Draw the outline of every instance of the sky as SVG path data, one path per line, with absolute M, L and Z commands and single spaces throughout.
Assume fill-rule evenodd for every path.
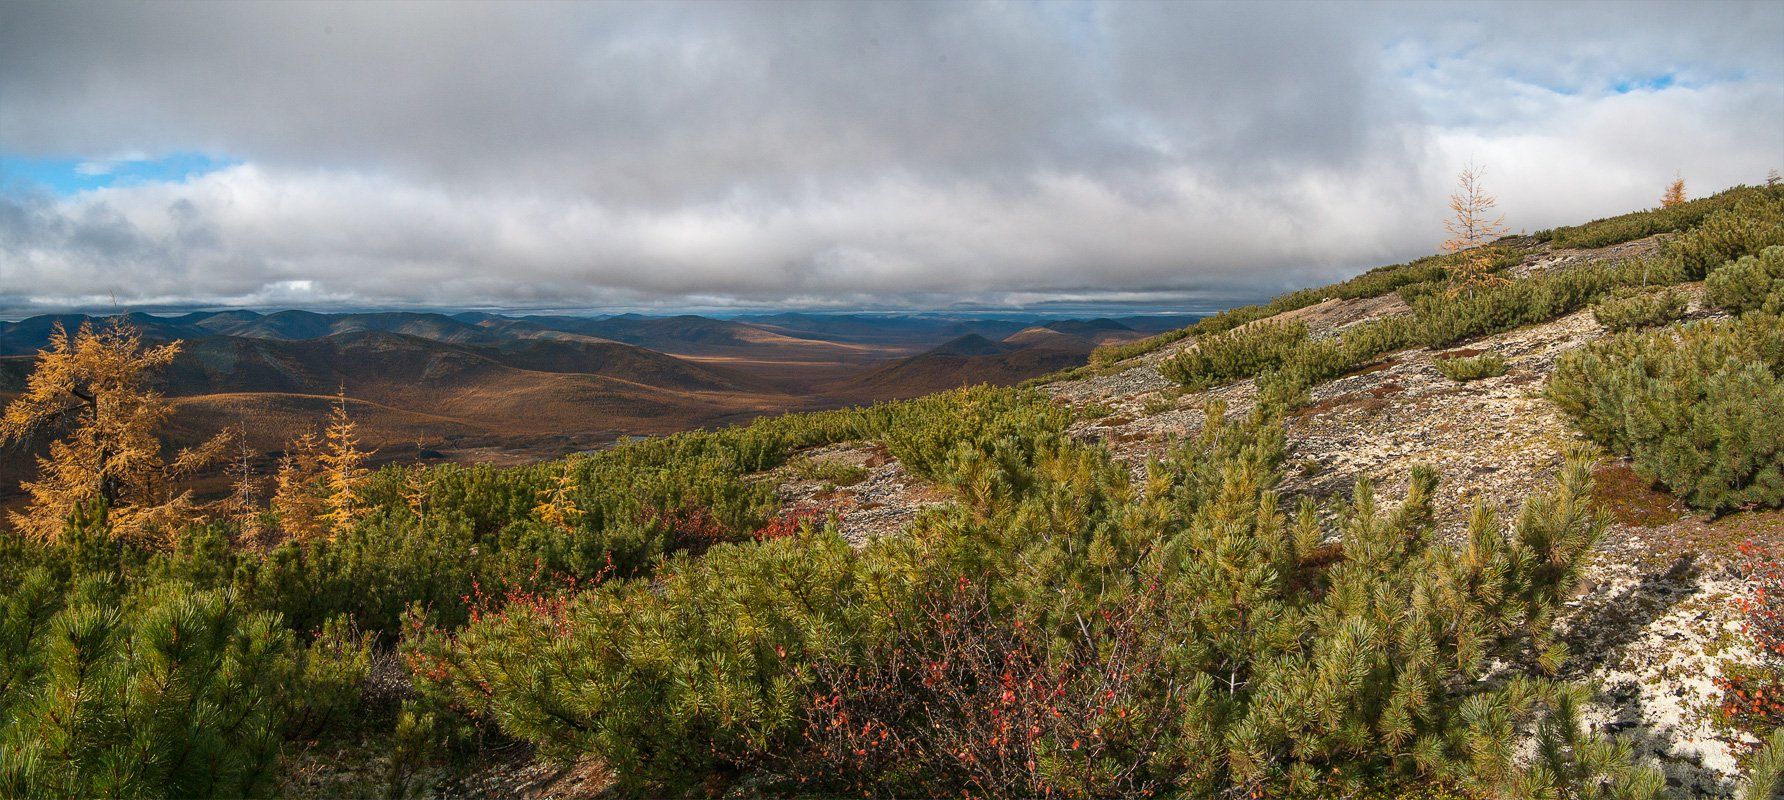
M 208 307 L 575 309 L 605 310 L 945 308 L 1124 303 L 1186 308 L 1277 293 L 1434 252 L 1457 169 L 1472 159 L 1513 231 L 1532 231 L 1652 206 L 1676 173 L 1698 196 L 1784 167 L 1784 3 L 1191 3 L 1006 1 L 933 3 L 373 4 L 0 3 L 0 317 L 69 309 Z

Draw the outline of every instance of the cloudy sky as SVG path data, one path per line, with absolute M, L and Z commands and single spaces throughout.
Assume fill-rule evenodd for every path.
M 0 312 L 192 305 L 646 309 L 1030 304 L 1064 300 L 1189 304 L 1270 294 L 1431 252 L 1443 237 L 1444 202 L 1458 166 L 1481 162 L 1512 228 L 1530 231 L 1652 205 L 1677 170 L 1697 195 L 1784 169 L 1784 3 L 1149 4 L 1137 2 L 546 4 L 0 3 Z

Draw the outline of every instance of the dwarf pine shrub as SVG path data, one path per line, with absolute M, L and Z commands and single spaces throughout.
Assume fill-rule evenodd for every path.
M 603 754 L 625 786 L 684 791 L 703 783 L 712 774 L 753 765 L 793 744 L 794 725 L 809 695 L 809 663 L 874 631 L 853 552 L 840 538 L 828 533 L 796 536 L 759 544 L 718 546 L 700 558 L 678 557 L 664 563 L 654 581 L 615 581 L 566 603 L 513 603 L 452 635 L 429 634 L 409 642 L 410 663 L 418 687 L 501 727 L 507 734 L 537 743 L 547 755 Z
M 793 463 L 794 472 L 802 479 L 821 482 L 837 486 L 849 486 L 859 483 L 868 477 L 868 469 L 859 465 L 809 459 L 803 459 Z
M 1678 265 L 1687 280 L 1702 280 L 1710 270 L 1731 260 L 1750 254 L 1755 254 L 1771 246 L 1784 244 L 1784 189 L 1768 189 L 1742 198 L 1729 207 L 1708 215 L 1700 224 L 1668 241 L 1664 249 L 1666 256 Z
M 1448 378 L 1460 382 L 1465 382 L 1504 375 L 1509 367 L 1502 357 L 1492 353 L 1488 353 L 1477 356 L 1464 356 L 1434 357 L 1433 362 L 1438 371 Z
M 1205 388 L 1232 380 L 1280 372 L 1270 383 L 1276 394 L 1342 373 L 1388 351 L 1413 344 L 1439 347 L 1552 319 L 1586 307 L 1610 292 L 1628 292 L 1599 304 L 1606 326 L 1652 324 L 1683 314 L 1684 295 L 1668 289 L 1646 294 L 1639 287 L 1660 287 L 1703 278 L 1708 267 L 1784 242 L 1784 189 L 1736 189 L 1699 202 L 1688 211 L 1665 210 L 1669 224 L 1696 225 L 1668 242 L 1659 256 L 1608 264 L 1591 264 L 1456 293 L 1443 290 L 1443 282 L 1409 272 L 1391 272 L 1409 279 L 1394 284 L 1414 311 L 1411 321 L 1370 334 L 1387 333 L 1370 352 L 1357 338 L 1341 349 L 1321 348 L 1321 342 L 1294 340 L 1295 322 L 1287 330 L 1247 335 L 1262 324 L 1239 330 L 1233 328 L 1333 296 L 1330 287 L 1285 295 L 1267 305 L 1246 307 L 1204 319 L 1195 326 L 1129 345 L 1130 350 L 1107 351 L 1111 363 L 1192 335 L 1203 337 L 1195 349 L 1160 364 L 1160 373 L 1186 387 Z M 1759 292 L 1765 268 L 1750 265 L 1721 279 L 1726 292 Z M 1516 261 L 1515 251 L 1497 248 L 1494 267 L 1499 269 Z M 1732 282 L 1738 277 L 1743 282 L 1738 290 Z M 1208 354 L 1194 355 L 1206 346 Z M 1313 352 L 1297 352 L 1304 345 Z
M 283 722 L 294 680 L 294 641 L 274 615 L 247 611 L 228 592 L 196 592 L 177 584 L 155 584 L 115 602 L 97 598 L 107 592 L 98 586 L 72 586 L 66 602 L 47 571 L 39 570 L 5 600 L 7 623 L 0 630 L 0 650 L 8 654 L 0 704 L 0 795 L 11 797 L 86 796 L 244 797 L 269 795 L 276 783 Z
M 1599 324 L 1612 331 L 1616 331 L 1660 325 L 1677 319 L 1684 314 L 1686 303 L 1685 294 L 1673 288 L 1654 289 L 1628 289 L 1613 291 L 1592 306 L 1594 318 Z
M 1640 264 L 1640 280 L 1617 268 L 1575 269 L 1567 273 L 1590 272 L 1600 276 L 1617 275 L 1617 280 L 1597 288 L 1699 280 L 1714 266 L 1775 244 L 1784 244 L 1784 187 L 1740 187 L 1669 208 L 1638 212 L 1572 227 L 1539 232 L 1533 238 L 1561 247 L 1601 247 L 1660 233 L 1684 232 L 1666 244 L 1661 262 Z M 1342 283 L 1296 291 L 1274 298 L 1271 303 L 1234 308 L 1199 320 L 1195 325 L 1136 341 L 1098 348 L 1091 356 L 1091 367 L 1099 368 L 1148 353 L 1186 338 L 1215 336 L 1249 323 L 1326 300 L 1373 297 L 1397 290 L 1408 305 L 1444 306 L 1449 269 L 1459 261 L 1477 255 L 1471 252 L 1430 257 L 1405 264 L 1381 267 Z M 1516 264 L 1520 255 L 1509 246 L 1488 247 L 1492 271 Z M 1495 295 L 1500 300 L 1530 301 L 1531 297 Z M 1517 312 L 1539 312 L 1537 307 L 1518 306 Z M 1536 319 L 1551 318 L 1556 313 L 1552 307 Z M 1581 306 L 1573 302 L 1561 314 Z
M 1777 196 L 1784 193 L 1767 187 L 1736 186 L 1708 197 L 1693 200 L 1667 208 L 1659 208 L 1625 214 L 1577 225 L 1546 230 L 1535 234 L 1535 238 L 1549 242 L 1557 247 L 1576 248 L 1597 248 L 1658 234 L 1687 230 L 1701 223 L 1708 216 L 1731 207 L 1741 201 L 1751 197 Z
M 1188 337 L 1204 337 L 1222 334 L 1251 322 L 1309 306 L 1331 299 L 1343 300 L 1376 297 L 1415 286 L 1445 286 L 1452 266 L 1476 258 L 1478 252 L 1433 255 L 1403 264 L 1378 267 L 1348 280 L 1327 286 L 1304 289 L 1278 296 L 1267 304 L 1249 305 L 1226 310 L 1200 320 L 1194 325 L 1135 341 L 1098 347 L 1092 354 L 1090 366 L 1099 369 L 1120 361 L 1146 354 Z M 1510 247 L 1483 248 L 1491 269 L 1495 271 L 1516 264 L 1519 256 Z
M 1773 506 L 1784 502 L 1784 420 L 1775 411 L 1784 407 L 1784 327 L 1774 315 L 1750 314 L 1739 319 L 1689 324 L 1676 329 L 1623 333 L 1562 355 L 1550 382 L 1547 395 L 1574 419 L 1584 434 L 1615 452 L 1632 457 L 1634 470 L 1645 479 L 1664 485 L 1697 508 L 1722 512 L 1748 504 Z
M 1784 314 L 1784 246 L 1770 246 L 1756 254 L 1744 256 L 1712 270 L 1706 278 L 1706 303 L 1725 308 L 1737 314 L 1752 311 L 1761 311 L 1773 314 Z
M 1239 378 L 1257 375 L 1266 369 L 1287 361 L 1309 339 L 1306 324 L 1297 323 L 1262 323 L 1199 340 L 1194 348 L 1160 365 L 1159 370 L 1166 378 L 1194 389 L 1217 385 Z
M 1432 281 L 1410 284 L 1400 287 L 1397 291 L 1397 295 L 1410 306 L 1423 298 L 1447 291 L 1448 287 L 1446 281 Z
M 877 541 L 857 553 L 826 530 L 670 559 L 651 581 L 612 582 L 565 604 L 514 604 L 457 632 L 424 632 L 409 642 L 419 688 L 558 755 L 598 755 L 633 791 L 686 791 L 718 773 L 754 771 L 757 791 L 852 792 L 894 796 L 964 792 L 1135 795 L 1168 790 L 1203 797 L 1238 791 L 1315 797 L 1394 782 L 1444 779 L 1479 789 L 1509 789 L 1521 779 L 1511 756 L 1520 729 L 1539 730 L 1558 743 L 1542 783 L 1563 793 L 1588 784 L 1625 787 L 1620 796 L 1653 797 L 1655 774 L 1630 768 L 1626 748 L 1580 733 L 1564 690 L 1540 676 L 1497 685 L 1478 681 L 1493 662 L 1552 672 L 1565 654 L 1554 639 L 1553 619 L 1600 527 L 1589 506 L 1589 463 L 1571 461 L 1555 491 L 1532 499 L 1508 534 L 1485 512 L 1476 515 L 1465 547 L 1440 544 L 1432 534 L 1432 472 L 1418 472 L 1406 501 L 1387 513 L 1364 482 L 1332 532 L 1309 506 L 1285 514 L 1274 495 L 1283 431 L 1270 417 L 1214 424 L 1136 485 L 1106 451 L 1040 435 L 955 450 L 944 472 L 960 503 L 922 515 L 906 536 Z
M 1751 764 L 1747 775 L 1742 784 L 1740 800 L 1775 800 L 1784 789 L 1784 727 L 1777 728 L 1766 738 Z
M 1283 373 L 1272 380 L 1272 387 L 1285 387 L 1300 382 L 1303 388 L 1364 365 L 1387 352 L 1411 346 L 1441 347 L 1555 318 L 1581 309 L 1608 292 L 1619 288 L 1684 281 L 1683 269 L 1671 260 L 1652 259 L 1614 264 L 1599 264 L 1552 272 L 1497 285 L 1479 287 L 1463 293 L 1433 292 L 1417 298 L 1411 315 L 1394 316 L 1351 327 L 1335 340 L 1309 340 L 1301 323 L 1262 323 L 1213 337 L 1158 367 L 1162 375 L 1194 389 L 1273 371 Z

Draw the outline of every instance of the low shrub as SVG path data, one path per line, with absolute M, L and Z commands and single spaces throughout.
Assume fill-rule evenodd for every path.
M 1592 306 L 1595 321 L 1609 330 L 1616 331 L 1660 325 L 1677 319 L 1684 314 L 1687 303 L 1684 293 L 1670 287 L 1657 289 L 1628 289 L 1613 291 Z
M 1046 439 L 1063 436 L 1075 416 L 1070 407 L 1051 403 L 1047 395 L 1038 391 L 978 387 L 933 395 L 916 400 L 874 407 L 880 414 L 873 431 L 911 473 L 933 480 L 944 481 L 951 475 L 951 463 L 965 452 L 989 452 L 997 443 L 1020 440 L 1031 445 Z
M 1446 281 L 1431 281 L 1411 284 L 1401 287 L 1396 291 L 1399 297 L 1410 306 L 1423 298 L 1448 291 L 1449 287 Z
M 1622 333 L 1562 355 L 1546 391 L 1588 437 L 1633 460 L 1633 467 L 1644 479 L 1665 485 L 1696 508 L 1720 512 L 1750 504 L 1773 506 L 1784 502 L 1784 419 L 1775 412 L 1784 406 L 1784 327 L 1775 316 L 1755 314 L 1732 320 L 1688 324 L 1678 329 Z
M 1762 190 L 1741 198 L 1730 206 L 1706 216 L 1700 224 L 1668 241 L 1664 249 L 1665 255 L 1681 269 L 1687 280 L 1701 280 L 1713 269 L 1731 260 L 1750 254 L 1756 254 L 1770 246 L 1784 245 L 1784 188 Z
M 1731 207 L 1750 197 L 1784 194 L 1766 187 L 1737 186 L 1708 197 L 1690 201 L 1668 208 L 1656 208 L 1593 221 L 1579 225 L 1546 230 L 1535 234 L 1535 238 L 1549 242 L 1556 247 L 1577 248 L 1597 248 L 1658 234 L 1682 231 L 1698 225 L 1708 216 Z
M 1737 314 L 1754 311 L 1778 314 L 1784 313 L 1784 246 L 1770 246 L 1756 254 L 1743 256 L 1711 271 L 1706 278 L 1706 303 L 1725 308 Z
M 1742 631 L 1751 642 L 1754 659 L 1751 663 L 1731 666 L 1716 683 L 1723 693 L 1720 710 L 1724 717 L 1739 728 L 1762 738 L 1772 731 L 1784 729 L 1784 566 L 1779 560 L 1780 553 L 1762 548 L 1751 541 L 1740 546 L 1742 571 L 1749 582 L 1749 588 L 1735 602 L 1742 618 Z
M 409 643 L 419 688 L 557 756 L 597 755 L 632 792 L 687 791 L 749 770 L 755 791 L 900 796 L 950 793 L 1325 796 L 1405 781 L 1445 781 L 1480 791 L 1514 787 L 1565 794 L 1602 783 L 1645 798 L 1659 791 L 1658 773 L 1631 768 L 1628 746 L 1582 734 L 1574 715 L 1579 693 L 1536 676 L 1491 683 L 1479 679 L 1502 663 L 1553 672 L 1563 657 L 1552 624 L 1601 525 L 1590 509 L 1589 463 L 1571 460 L 1555 491 L 1531 500 L 1509 533 L 1478 513 L 1465 546 L 1445 544 L 1433 534 L 1433 473 L 1418 470 L 1405 503 L 1384 512 L 1363 482 L 1329 542 L 1312 505 L 1284 514 L 1273 491 L 1284 448 L 1280 423 L 1263 416 L 1211 425 L 1138 484 L 1103 450 L 1048 437 L 1032 447 L 1013 440 L 955 451 L 947 473 L 961 503 L 923 515 L 905 537 L 879 539 L 858 553 L 826 530 L 669 559 L 652 580 L 609 583 L 565 605 L 512 607 L 454 633 L 424 632 Z M 1542 768 L 1527 777 L 1511 760 L 1520 729 L 1535 731 Z
M 1159 365 L 1162 375 L 1191 388 L 1204 388 L 1232 380 L 1279 371 L 1271 386 L 1280 390 L 1333 376 L 1390 350 L 1412 344 L 1439 347 L 1552 319 L 1579 310 L 1610 292 L 1626 290 L 1632 293 L 1605 303 L 1604 317 L 1620 324 L 1682 314 L 1683 296 L 1674 290 L 1645 295 L 1635 287 L 1673 284 L 1703 278 L 1707 267 L 1784 242 L 1784 189 L 1767 188 L 1726 192 L 1719 199 L 1669 217 L 1697 225 L 1667 243 L 1661 256 L 1607 264 L 1603 263 L 1550 272 L 1457 293 L 1444 290 L 1445 283 L 1400 267 L 1386 272 L 1406 279 L 1392 282 L 1415 311 L 1410 321 L 1369 333 L 1380 338 L 1371 352 L 1358 337 L 1339 349 L 1321 348 L 1321 342 L 1295 340 L 1296 323 L 1251 335 L 1247 332 L 1269 325 L 1254 325 L 1240 332 L 1229 329 L 1333 296 L 1332 287 L 1284 295 L 1266 306 L 1249 306 L 1202 320 L 1196 326 L 1171 334 L 1179 339 L 1191 335 L 1206 337 L 1197 347 L 1210 349 L 1204 356 L 1191 351 Z M 1727 293 L 1760 291 L 1751 265 L 1724 278 Z M 1516 252 L 1504 247 L 1494 249 L 1495 269 L 1517 262 Z M 1358 283 L 1374 289 L 1386 284 L 1380 279 Z M 1738 276 L 1743 287 L 1753 282 L 1756 287 L 1736 289 L 1733 282 Z M 1431 268 L 1442 261 L 1413 262 Z M 1314 352 L 1297 353 L 1303 345 Z M 1139 353 L 1122 351 L 1122 358 Z
M 1741 800 L 1775 800 L 1784 790 L 1784 728 L 1778 728 L 1762 743 L 1760 749 L 1750 763 L 1748 773 L 1742 784 L 1740 796 Z
M 1238 307 L 1201 319 L 1194 325 L 1137 341 L 1099 347 L 1092 353 L 1090 367 L 1100 369 L 1120 361 L 1146 354 L 1188 337 L 1204 337 L 1222 334 L 1249 323 L 1332 299 L 1355 299 L 1375 297 L 1417 286 L 1446 287 L 1450 269 L 1460 262 L 1481 256 L 1484 252 L 1470 251 L 1465 253 L 1434 255 L 1403 264 L 1377 267 L 1346 281 L 1326 286 L 1304 289 L 1278 296 L 1268 303 Z M 1513 247 L 1493 246 L 1483 250 L 1494 271 L 1516 264 L 1520 257 Z
M 101 587 L 71 587 L 66 606 L 52 576 L 39 570 L 5 600 L 6 619 L 0 626 L 0 649 L 7 653 L 4 684 L 0 684 L 0 794 L 9 797 L 226 797 L 269 796 L 276 785 L 285 709 L 303 694 L 294 683 L 296 645 L 272 614 L 246 612 L 227 591 L 197 591 L 172 583 L 156 584 L 117 601 L 98 599 Z
M 795 726 L 810 695 L 811 663 L 877 629 L 864 604 L 867 588 L 853 567 L 856 555 L 834 532 L 816 532 L 754 544 L 720 545 L 701 557 L 677 556 L 664 564 L 654 581 L 617 581 L 563 603 L 511 603 L 454 634 L 422 629 L 405 648 L 418 690 L 500 726 L 507 734 L 536 743 L 546 755 L 567 758 L 598 752 L 626 787 L 688 791 L 713 775 L 761 764 L 767 755 L 794 746 Z
M 378 712 L 394 712 L 392 708 L 373 708 L 368 705 L 365 691 L 375 653 L 375 635 L 361 631 L 343 614 L 325 623 L 298 658 L 294 685 L 301 687 L 286 715 L 286 735 L 292 738 L 313 741 L 327 733 L 338 734 L 387 726 L 394 719 L 382 718 Z
M 1304 325 L 1263 323 L 1214 337 L 1158 367 L 1162 375 L 1191 388 L 1204 388 L 1236 379 L 1277 372 L 1272 388 L 1307 387 L 1361 366 L 1385 353 L 1411 346 L 1445 347 L 1470 339 L 1552 319 L 1580 309 L 1609 290 L 1655 280 L 1675 280 L 1678 271 L 1656 261 L 1580 267 L 1456 294 L 1446 292 L 1426 294 L 1413 305 L 1413 314 L 1389 317 L 1352 327 L 1336 339 L 1310 340 Z
M 1267 369 L 1286 362 L 1308 341 L 1308 329 L 1303 323 L 1257 323 L 1244 328 L 1200 339 L 1195 347 L 1161 364 L 1158 371 L 1167 378 L 1192 389 L 1199 389 L 1259 374 Z
M 1488 353 L 1479 356 L 1467 357 L 1460 356 L 1446 357 L 1434 357 L 1433 362 L 1439 372 L 1449 379 L 1460 382 L 1466 382 L 1504 375 L 1508 371 L 1508 366 L 1504 359 L 1496 354 Z

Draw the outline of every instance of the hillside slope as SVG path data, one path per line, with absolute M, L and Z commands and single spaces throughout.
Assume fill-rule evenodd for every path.
M 1311 497 L 1324 502 L 1348 495 L 1360 477 L 1371 479 L 1382 497 L 1400 497 L 1415 466 L 1432 465 L 1444 477 L 1435 501 L 1443 535 L 1458 536 L 1473 504 L 1482 503 L 1502 519 L 1514 518 L 1523 499 L 1552 480 L 1569 449 L 1587 444 L 1542 391 L 1561 353 L 1608 335 L 1586 309 L 1550 321 L 1469 341 L 1453 348 L 1411 348 L 1391 352 L 1349 375 L 1318 384 L 1287 425 L 1289 472 L 1280 487 L 1286 498 Z M 1599 500 L 1612 519 L 1590 574 L 1591 591 L 1571 602 L 1569 676 L 1598 682 L 1603 687 L 1589 719 L 1594 728 L 1633 734 L 1643 754 L 1659 760 L 1672 783 L 1690 796 L 1725 796 L 1734 784 L 1740 736 L 1730 737 L 1706 712 L 1720 701 L 1718 649 L 1741 625 L 1732 600 L 1743 584 L 1728 573 L 1742 540 L 1784 544 L 1784 511 L 1750 511 L 1708 520 L 1635 477 L 1625 460 L 1603 459 L 1597 473 Z M 1098 417 L 1075 426 L 1076 436 L 1104 442 L 1140 476 L 1147 462 L 1202 428 L 1206 402 L 1221 400 L 1232 417 L 1248 413 L 1258 394 L 1251 378 L 1204 391 L 1185 392 L 1159 373 L 1159 364 L 1198 346 L 1191 337 L 1142 356 L 1117 363 L 1098 374 L 1051 383 L 1043 389 L 1064 403 L 1098 409 Z M 1372 298 L 1330 300 L 1253 323 L 1304 322 L 1317 341 L 1367 322 L 1411 314 L 1399 297 L 1390 294 Z M 1544 245 L 1526 246 L 1511 273 L 1521 276 L 1652 255 L 1660 241 L 1655 237 L 1599 249 L 1567 250 Z M 1443 377 L 1433 365 L 1437 357 L 1497 353 L 1510 365 L 1503 376 L 1462 383 Z M 1726 316 L 1702 305 L 1702 284 L 1691 284 L 1687 320 Z
M 1562 354 L 1610 335 L 1587 307 L 1551 318 L 1446 346 L 1394 348 L 1335 378 L 1316 382 L 1286 423 L 1287 473 L 1279 486 L 1286 505 L 1308 497 L 1329 511 L 1366 478 L 1382 498 L 1404 497 L 1415 467 L 1433 466 L 1442 477 L 1434 502 L 1439 536 L 1461 541 L 1470 512 L 1478 504 L 1502 520 L 1515 518 L 1523 501 L 1550 484 L 1571 452 L 1599 452 L 1594 501 L 1610 522 L 1590 564 L 1585 591 L 1567 602 L 1564 639 L 1572 655 L 1562 675 L 1599 687 L 1586 716 L 1588 729 L 1627 735 L 1640 756 L 1658 761 L 1679 797 L 1731 797 L 1742 771 L 1742 755 L 1756 740 L 1726 728 L 1712 713 L 1723 697 L 1717 682 L 1732 658 L 1749 658 L 1737 643 L 1742 623 L 1735 601 L 1747 588 L 1737 571 L 1737 544 L 1784 547 L 1784 510 L 1748 510 L 1708 517 L 1636 476 L 1628 460 L 1602 455 L 1543 392 Z M 1074 370 L 1040 386 L 1043 391 L 1086 416 L 1070 429 L 1074 438 L 1102 443 L 1142 481 L 1150 465 L 1204 429 L 1209 402 L 1220 403 L 1229 421 L 1246 417 L 1258 400 L 1258 381 L 1249 377 L 1199 391 L 1187 391 L 1161 373 L 1161 366 L 1199 348 L 1202 339 L 1191 334 L 1090 370 Z M 896 463 L 881 466 L 870 448 L 816 450 L 812 457 L 868 464 L 872 481 L 830 496 L 814 482 L 787 475 L 782 491 L 791 503 L 842 514 L 842 533 L 857 540 L 894 532 L 882 519 L 908 519 L 937 500 L 912 484 Z M 1415 309 L 1391 288 L 1351 298 L 1333 290 L 1278 314 L 1255 315 L 1238 329 L 1305 324 L 1311 342 L 1335 342 L 1343 333 L 1386 320 L 1411 320 Z M 1566 247 L 1564 241 L 1523 238 L 1501 242 L 1514 253 L 1503 274 L 1520 281 L 1654 259 L 1669 236 L 1660 234 L 1596 247 Z M 1460 383 L 1439 373 L 1438 359 L 1495 354 L 1508 364 L 1503 375 Z M 1728 312 L 1705 305 L 1702 282 L 1678 286 L 1686 302 L 1682 322 L 1725 319 Z M 956 360 L 999 358 L 1007 344 L 977 340 L 958 343 Z M 854 521 L 855 508 L 873 511 Z
M 968 334 L 911 357 L 901 359 L 827 387 L 828 394 L 861 401 L 910 398 L 980 383 L 1003 387 L 1085 364 L 1097 346 L 1134 340 L 1142 335 L 1124 324 L 1106 318 L 1086 321 L 1060 321 L 1022 328 L 996 342 L 978 333 Z
M 369 444 L 385 451 L 386 457 L 403 457 L 417 440 L 452 457 L 511 459 L 524 454 L 546 456 L 603 446 L 622 435 L 661 434 L 815 404 L 810 398 L 791 395 L 758 378 L 721 365 L 700 364 L 631 345 L 580 338 L 499 338 L 488 344 L 458 343 L 400 333 L 364 330 L 304 339 L 212 334 L 186 339 L 182 352 L 160 378 L 160 389 L 177 402 L 171 438 L 175 445 L 189 445 L 219 429 L 243 425 L 255 450 L 276 451 L 323 416 L 328 401 L 339 391 L 354 401 Z M 0 357 L 0 399 L 21 388 L 35 360 L 27 356 Z M 285 317 L 286 332 L 309 332 L 288 324 L 304 317 Z M 20 478 L 10 463 L 0 478 Z M 177 323 L 159 331 L 166 334 L 188 327 Z
M 1084 364 L 1094 346 L 1089 341 L 1059 334 L 1036 336 L 1019 332 L 1003 342 L 996 342 L 976 334 L 970 334 L 914 356 L 896 361 L 826 388 L 827 393 L 864 402 L 880 399 L 908 399 L 973 384 L 1013 385 L 1027 379 Z

